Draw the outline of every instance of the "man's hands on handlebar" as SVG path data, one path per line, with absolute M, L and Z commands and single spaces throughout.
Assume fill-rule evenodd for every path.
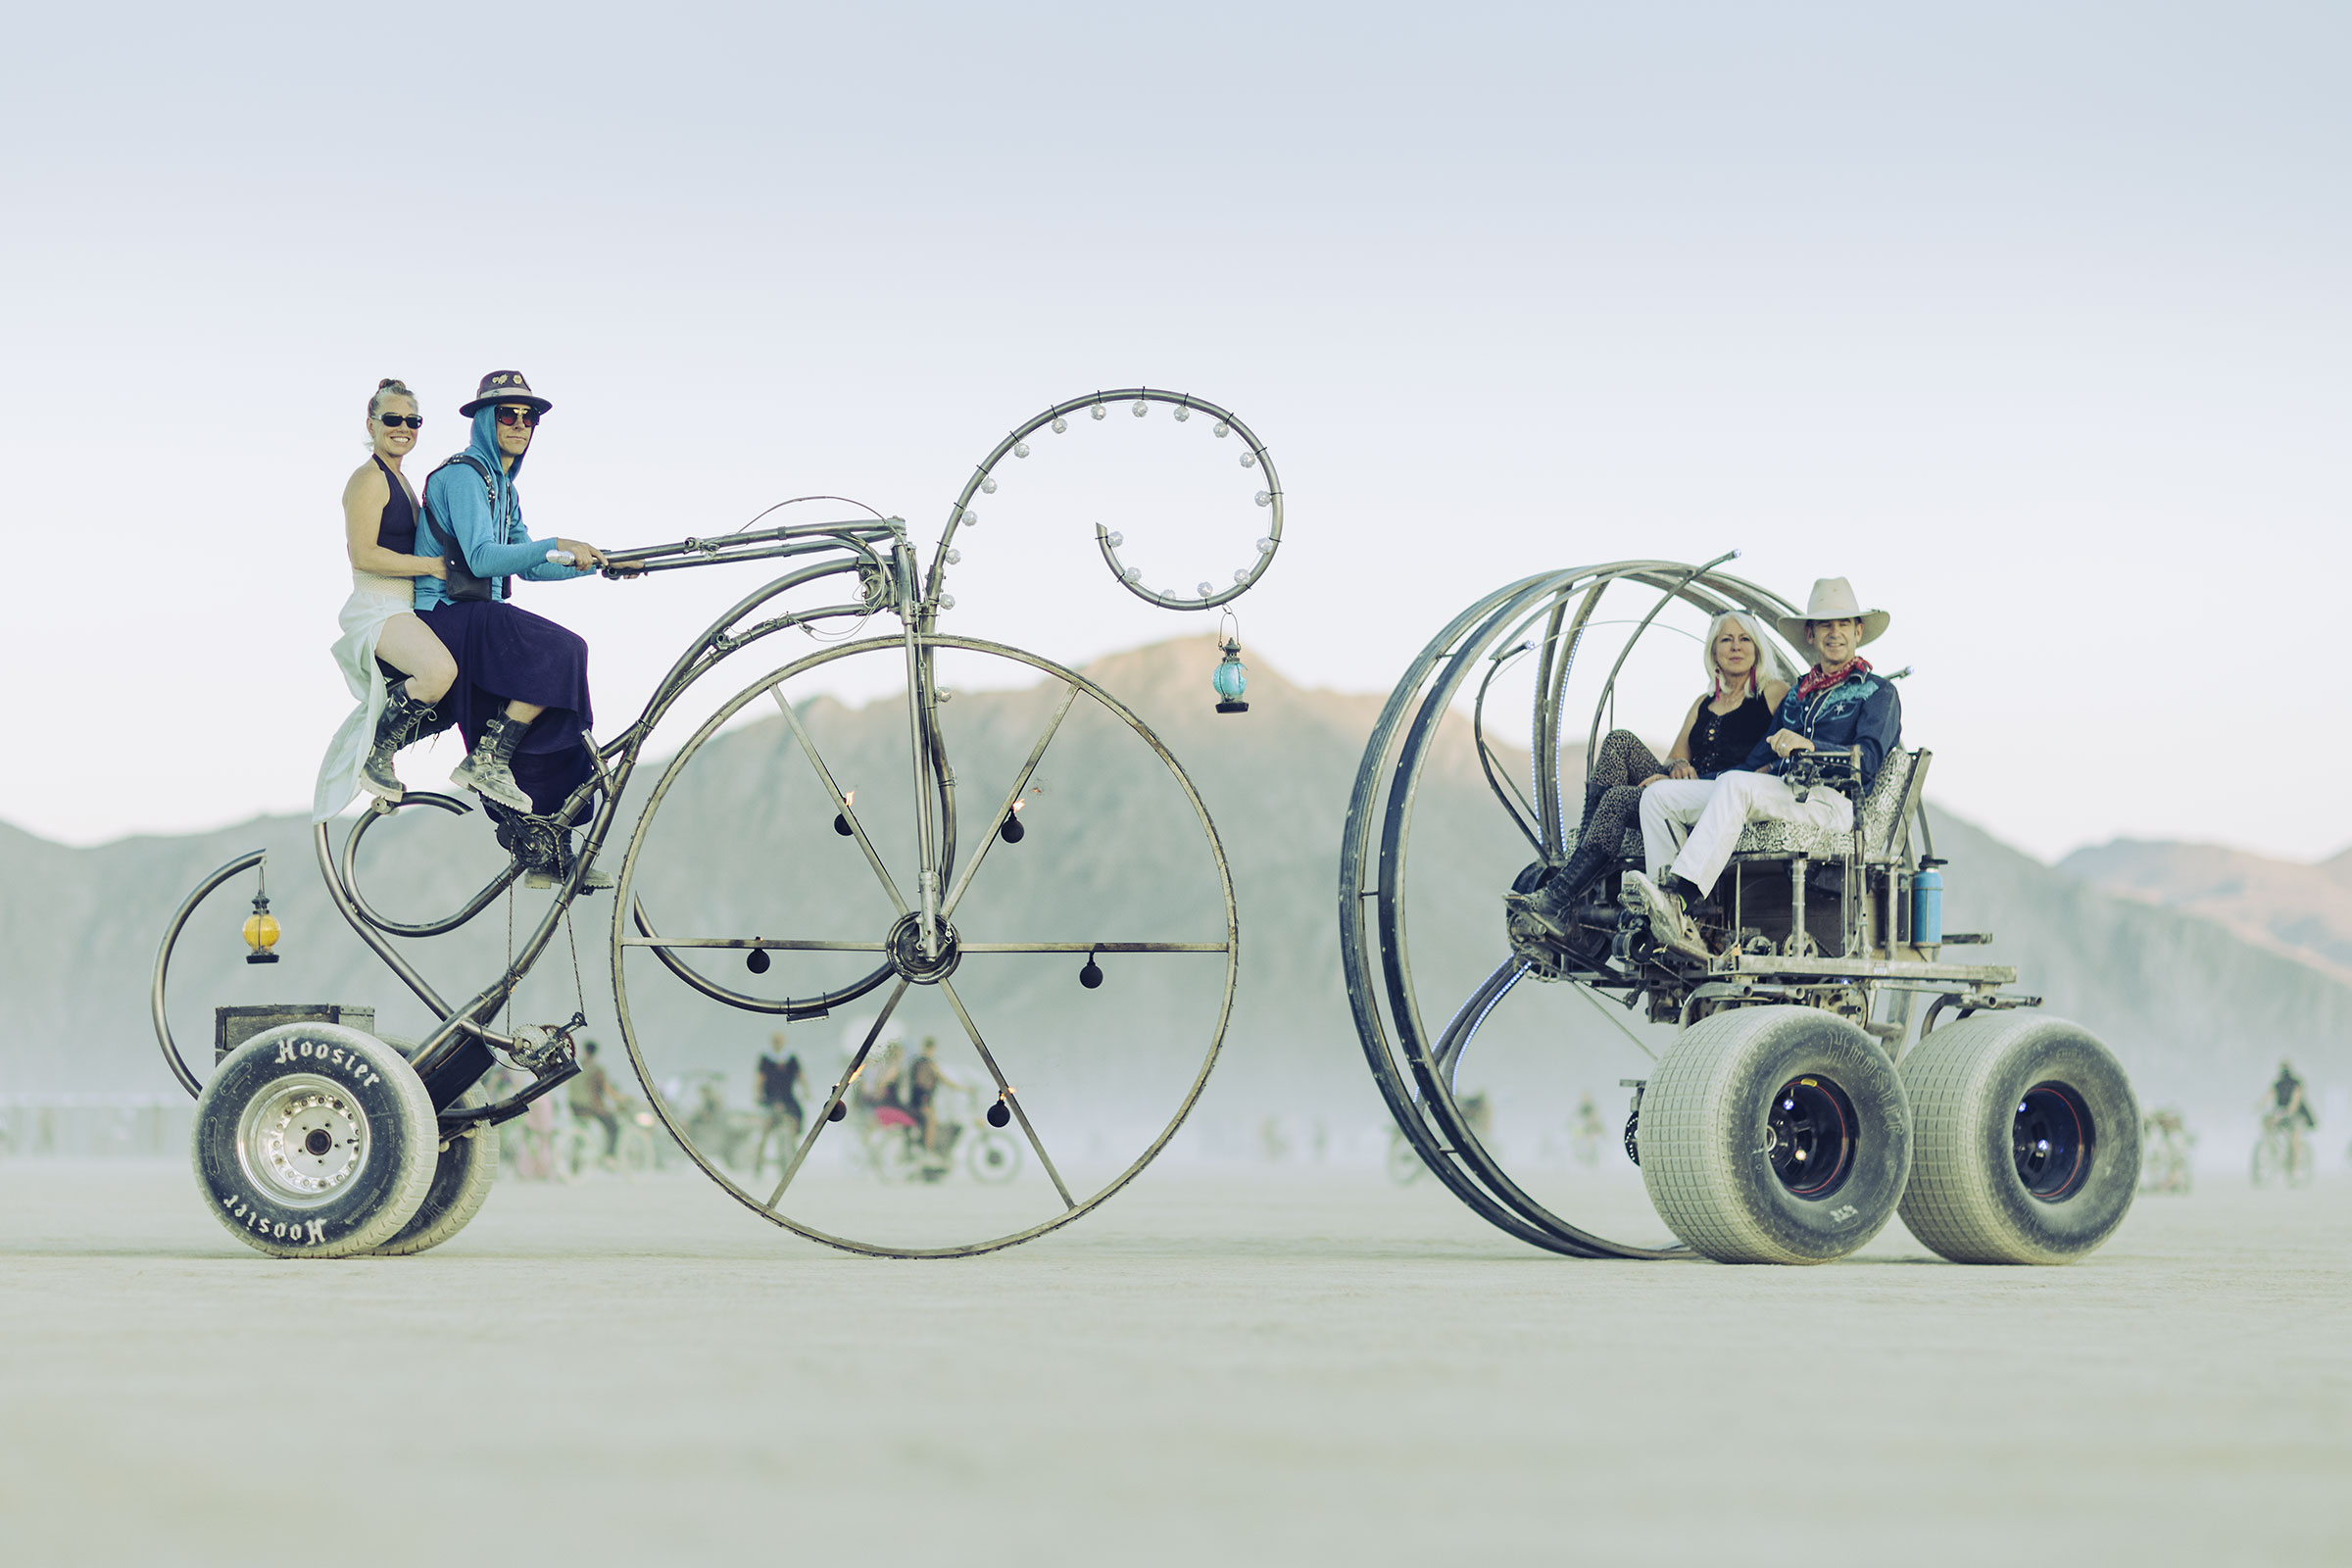
M 603 554 L 593 546 L 567 538 L 560 538 L 555 541 L 555 549 L 571 554 L 572 560 L 571 564 L 576 568 L 583 571 L 599 570 L 605 563 Z

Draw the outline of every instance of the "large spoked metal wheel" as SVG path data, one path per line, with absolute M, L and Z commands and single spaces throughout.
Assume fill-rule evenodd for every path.
M 652 1103 L 696 1164 L 742 1203 L 795 1233 L 847 1250 L 888 1255 L 961 1255 L 1012 1245 L 1070 1222 L 1117 1191 L 1168 1144 L 1197 1099 L 1220 1048 L 1235 989 L 1238 923 L 1230 874 L 1210 817 L 1185 772 L 1140 716 L 1085 676 L 1021 650 L 961 637 L 917 633 L 828 648 L 759 678 L 722 706 L 678 753 L 650 792 L 619 874 L 612 959 L 622 1037 Z M 780 1176 L 744 1177 L 693 1135 L 681 1086 L 718 1072 L 729 1096 L 750 1096 L 754 1055 L 781 1028 L 819 1096 Z M 1022 1157 L 956 1158 L 942 1103 L 967 1089 Z M 938 1175 L 904 1185 L 875 1184 L 858 1154 L 880 1129 L 891 1144 L 929 1152 Z
M 1713 568 L 1639 560 L 1546 573 L 1514 583 L 1468 607 L 1433 638 L 1391 694 L 1362 757 L 1343 837 L 1339 911 L 1350 1007 L 1377 1086 L 1417 1158 L 1473 1210 L 1523 1242 L 1571 1256 L 1688 1257 L 1650 1210 L 1632 1165 L 1604 1158 L 1597 1172 L 1571 1160 L 1578 1105 L 1650 1076 L 1674 1033 L 1632 1011 L 1640 988 L 1597 989 L 1565 967 L 1534 960 L 1507 937 L 1501 896 L 1530 863 L 1563 859 L 1583 807 L 1582 754 L 1596 736 L 1634 641 L 1671 611 L 1690 621 L 1731 607 L 1776 613 L 1787 608 L 1766 591 Z M 1587 937 L 1595 956 L 1606 954 L 1614 910 L 1592 909 Z M 1483 1131 L 1468 1105 L 1482 1092 L 1494 1119 Z

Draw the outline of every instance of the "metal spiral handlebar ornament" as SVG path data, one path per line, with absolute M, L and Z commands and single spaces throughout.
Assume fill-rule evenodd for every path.
M 1194 597 L 1151 591 L 1121 557 L 1122 535 L 1098 523 L 1095 542 L 1117 583 L 1151 605 L 1186 612 L 1225 607 L 1263 577 L 1281 544 L 1283 496 L 1266 447 L 1231 412 L 1194 396 L 1137 387 L 1068 399 L 1017 426 L 973 469 L 926 562 L 902 519 L 877 514 L 763 527 L 608 554 L 608 579 L 758 561 L 787 568 L 728 608 L 674 661 L 634 721 L 612 739 L 586 738 L 595 772 L 557 812 L 502 822 L 502 844 L 580 821 L 579 847 L 544 911 L 517 941 L 511 912 L 522 862 L 505 864 L 447 916 L 406 921 L 382 913 L 361 891 L 361 846 L 369 830 L 410 806 L 466 814 L 470 802 L 420 790 L 368 808 L 335 849 L 327 822 L 315 826 L 312 845 L 329 899 L 357 935 L 435 1019 L 410 1055 L 449 1135 L 511 1119 L 580 1069 L 573 1054 L 584 1016 L 560 1024 L 498 1027 L 523 978 L 569 929 L 570 908 L 629 801 L 638 811 L 617 869 L 609 944 L 617 1024 L 648 1102 L 692 1159 L 733 1197 L 775 1224 L 845 1250 L 888 1255 L 963 1255 L 1011 1245 L 1056 1228 L 1103 1201 L 1162 1151 L 1196 1102 L 1224 1040 L 1238 970 L 1239 924 L 1230 871 L 1206 807 L 1171 752 L 1141 717 L 1094 680 L 1028 651 L 939 630 L 958 532 L 980 521 L 975 499 L 998 492 L 998 469 L 1082 418 L 1149 416 L 1156 406 L 1232 446 L 1268 519 L 1253 559 Z M 861 1088 L 904 1003 L 927 990 L 940 998 L 985 1074 L 986 1125 L 965 1166 L 1009 1183 L 1011 1126 L 1044 1181 L 1038 1209 L 981 1237 L 911 1240 L 904 1224 L 818 1224 L 787 1204 L 809 1190 L 801 1175 L 826 1138 L 863 1137 L 869 1099 Z M 1202 1026 L 1199 1043 L 1155 1080 L 1171 1101 L 1125 1143 L 1086 1121 L 1101 1104 L 1054 1091 L 1054 1056 L 1019 1022 L 984 1027 L 968 970 L 1026 954 L 1085 967 L 1068 977 L 1088 996 L 1164 956 L 1196 956 L 1186 996 Z M 874 1013 L 773 1173 L 662 1091 L 653 1036 L 632 1011 L 656 977 L 676 983 L 662 1007 L 696 999 L 764 1020 L 811 1022 L 874 997 Z M 1038 823 L 1041 770 L 1060 736 L 1086 759 L 1114 746 L 1166 776 L 1198 845 L 1192 929 L 1152 930 L 1152 904 L 1132 895 L 1169 872 L 1149 855 L 1130 869 L 1105 864 L 1125 836 Z M 697 814 L 698 762 L 719 749 L 728 720 L 769 709 L 781 719 L 782 757 L 805 760 L 815 808 L 792 822 L 734 822 Z M 858 789 L 829 759 L 800 684 L 811 676 L 840 681 L 861 664 L 905 684 L 905 787 Z M 984 687 L 1026 686 L 1002 705 L 1034 725 L 1005 756 L 1021 759 L 976 819 L 960 814 L 941 661 L 979 667 Z M 765 668 L 715 709 L 636 796 L 630 788 L 656 732 L 691 689 L 748 649 L 785 631 L 881 616 L 898 626 Z M 1054 885 L 1111 889 L 1086 905 L 1083 930 L 998 930 L 1006 914 L 984 899 L 993 852 L 1023 857 L 1025 875 L 1054 853 L 1073 858 Z M 459 931 L 504 898 L 510 906 L 509 959 L 492 980 L 452 1000 L 395 944 Z M 166 1000 L 172 954 L 203 900 L 262 858 L 257 851 L 214 872 L 174 914 L 156 959 L 151 996 L 158 1039 L 175 1078 L 194 1095 L 204 1080 L 173 1042 Z M 740 882 L 714 889 L 664 863 L 667 852 L 716 834 L 743 841 Z M 1125 1066 L 1136 1022 L 1104 1004 L 1090 1061 Z M 500 1061 L 532 1079 L 498 1103 L 459 1102 Z M 807 837 L 760 861 L 752 847 L 798 827 Z M 719 979 L 708 964 L 725 956 L 743 960 L 750 982 Z M 1001 739 L 986 727 L 956 737 L 963 756 Z M 846 905 L 859 898 L 878 913 L 861 925 Z M 1231 655 L 1216 691 L 1240 678 Z

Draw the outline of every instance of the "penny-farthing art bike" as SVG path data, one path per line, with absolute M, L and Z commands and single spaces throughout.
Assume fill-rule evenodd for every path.
M 1515 1238 L 1567 1256 L 1806 1263 L 1845 1256 L 1900 1212 L 1914 1237 L 1954 1261 L 2054 1263 L 2087 1254 L 2120 1225 L 2138 1182 L 2140 1120 L 2126 1074 L 2102 1043 L 2013 991 L 2015 968 L 1946 956 L 1988 936 L 1941 930 L 1941 871 L 1920 804 L 1931 753 L 1895 750 L 1865 790 L 1850 755 L 1800 753 L 1791 787 L 1844 793 L 1853 804 L 1850 832 L 1751 822 L 1700 920 L 1711 956 L 1688 956 L 1652 938 L 1641 901 L 1622 899 L 1624 876 L 1643 866 L 1639 829 L 1560 921 L 1531 920 L 1502 895 L 1532 892 L 1573 854 L 1585 800 L 1582 770 L 1646 658 L 1671 653 L 1672 677 L 1641 679 L 1649 734 L 1668 734 L 1700 679 L 1699 631 L 1720 611 L 1744 610 L 1769 630 L 1798 612 L 1774 594 L 1720 569 L 1729 557 L 1702 565 L 1637 560 L 1544 573 L 1506 586 L 1465 609 L 1429 643 L 1391 695 L 1361 760 L 1342 844 L 1339 907 L 1348 993 L 1367 1061 L 1398 1129 L 1431 1172 L 1471 1208 Z M 1552 1159 L 1575 1104 L 1612 1080 L 1634 1092 L 1624 1139 L 1651 1211 Z M 1662 1224 L 1667 1234 L 1617 1240 L 1564 1212 L 1579 1201 L 1610 1209 L 1615 1231 Z
M 687 1153 L 734 1199 L 779 1226 L 852 1251 L 905 1256 L 972 1254 L 1029 1240 L 1086 1213 L 1134 1177 L 1174 1137 L 1216 1061 L 1234 996 L 1240 929 L 1230 874 L 1210 814 L 1175 756 L 1137 712 L 1096 679 L 1027 651 L 940 629 L 958 534 L 980 522 L 977 504 L 1042 444 L 1114 412 L 1155 413 L 1245 472 L 1232 510 L 1255 544 L 1243 565 L 1192 593 L 1148 587 L 1120 530 L 1097 521 L 1094 542 L 1116 582 L 1149 603 L 1175 611 L 1219 610 L 1259 581 L 1282 541 L 1282 492 L 1263 444 L 1230 412 L 1191 396 L 1142 388 L 1093 394 L 1051 408 L 1007 434 L 970 474 L 927 559 L 896 516 L 831 517 L 610 553 L 609 578 L 758 563 L 787 568 L 730 607 L 676 660 L 631 725 L 591 747 L 598 772 L 561 812 L 502 820 L 498 843 L 517 856 L 449 913 L 413 920 L 382 911 L 363 888 L 365 840 L 382 823 L 468 812 L 469 803 L 420 790 L 366 809 L 337 844 L 319 823 L 312 845 L 333 907 L 433 1021 L 414 1043 L 377 1035 L 372 1007 L 344 1004 L 217 1008 L 215 1067 L 202 1076 L 174 1043 L 167 996 L 174 950 L 209 896 L 261 868 L 260 853 L 237 858 L 199 884 L 169 923 L 152 977 L 155 1025 L 170 1068 L 196 1099 L 195 1166 L 208 1203 L 234 1235 L 275 1256 L 416 1252 L 449 1239 L 479 1209 L 497 1170 L 495 1128 L 580 1074 L 587 1008 L 572 916 L 592 865 L 616 871 L 606 950 L 619 1033 L 650 1105 Z M 713 1103 L 711 1082 L 750 1083 L 752 1057 L 785 1028 L 809 1068 L 803 1125 L 772 1150 Z M 458 934 L 504 900 L 509 926 L 489 980 L 449 1001 L 403 945 Z M 853 1115 L 880 1116 L 930 1169 L 966 1178 L 883 1186 L 858 1160 Z M 550 955 L 569 960 L 568 1019 L 514 1022 L 526 975 Z M 697 688 L 796 628 L 818 646 L 696 706 Z M 552 860 L 564 868 L 536 920 L 516 916 L 516 882 Z M 1236 635 L 1210 673 L 1221 712 L 1247 709 Z M 270 961 L 278 932 L 263 890 L 243 930 L 254 960 Z M 563 819 L 584 815 L 576 857 L 546 855 Z

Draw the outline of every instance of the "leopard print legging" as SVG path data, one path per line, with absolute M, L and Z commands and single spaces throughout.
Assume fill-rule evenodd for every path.
M 1626 831 L 1638 820 L 1642 780 L 1668 772 L 1667 764 L 1659 760 L 1635 734 L 1616 729 L 1604 737 L 1588 775 L 1585 806 L 1571 865 L 1576 869 L 1572 879 L 1581 885 L 1615 859 Z

